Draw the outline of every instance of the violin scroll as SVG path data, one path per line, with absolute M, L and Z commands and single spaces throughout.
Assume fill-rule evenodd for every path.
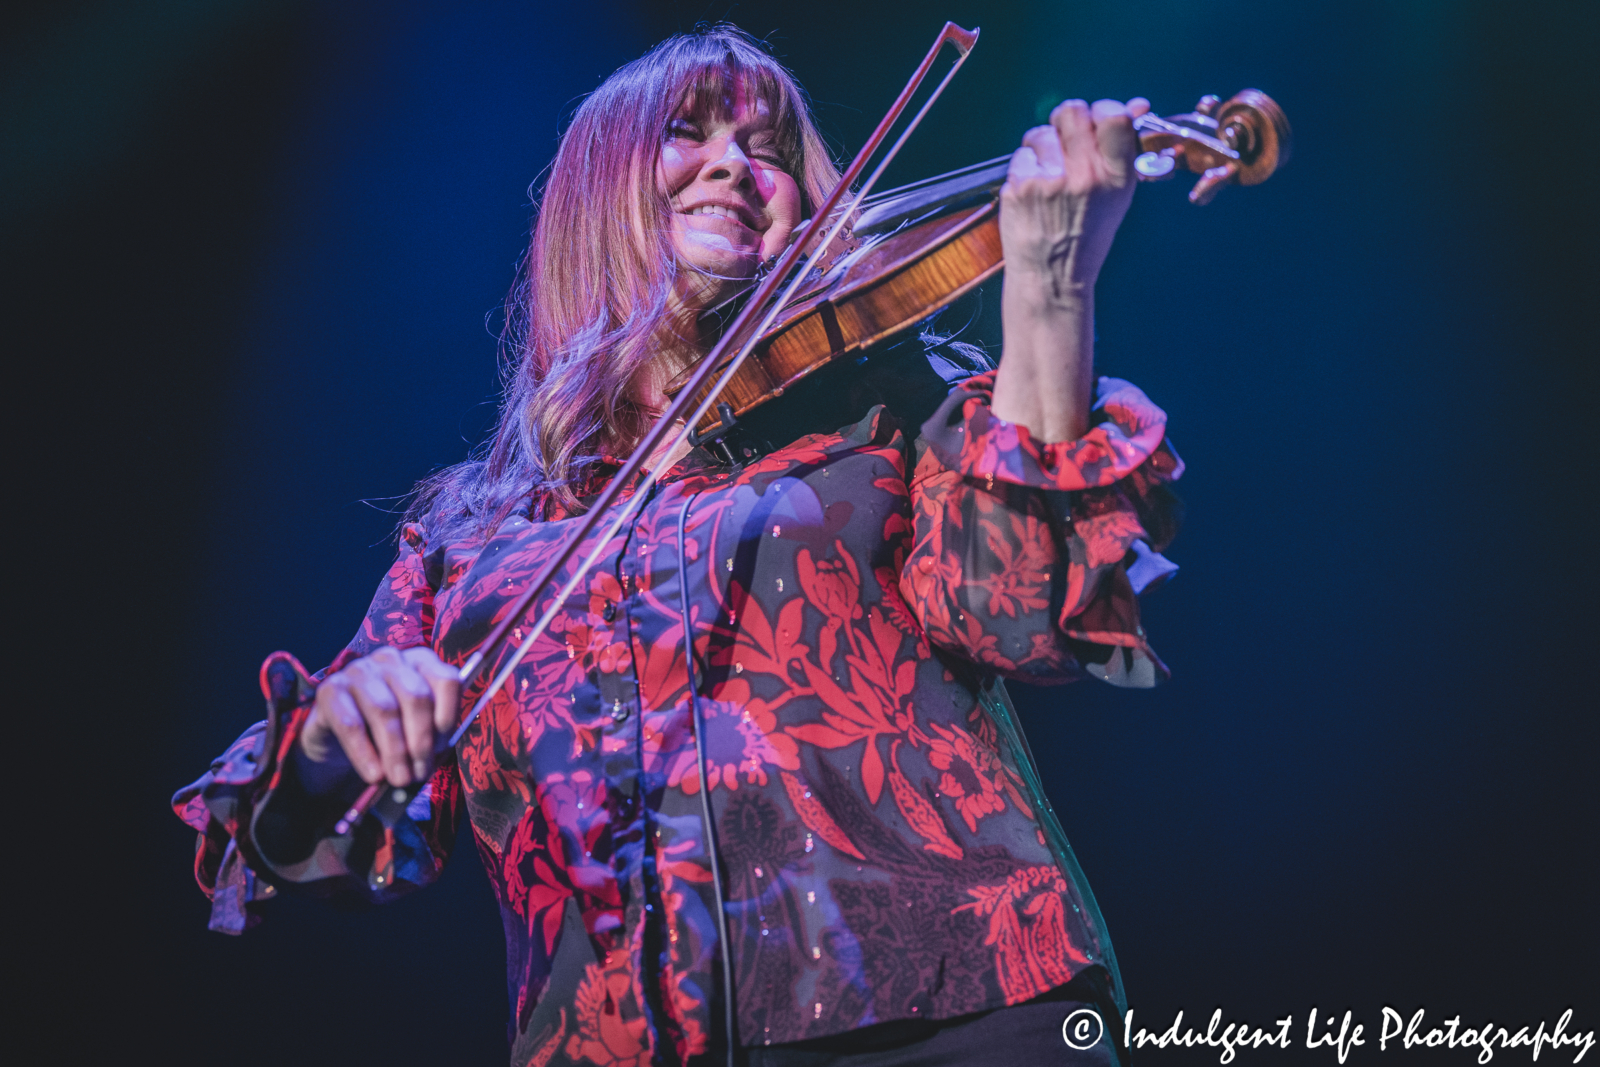
M 1256 89 L 1244 89 L 1225 102 L 1214 95 L 1202 96 L 1194 112 L 1163 118 L 1149 113 L 1134 120 L 1143 151 L 1134 162 L 1141 181 L 1163 180 L 1174 175 L 1179 164 L 1202 176 L 1188 196 L 1197 206 L 1210 202 L 1225 184 L 1255 185 L 1263 182 L 1290 158 L 1293 135 L 1284 112 L 1270 96 Z

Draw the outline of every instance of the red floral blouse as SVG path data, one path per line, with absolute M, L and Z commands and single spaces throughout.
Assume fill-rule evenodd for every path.
M 280 887 L 383 900 L 435 880 L 465 815 L 498 897 L 507 936 L 513 1063 L 622 1065 L 686 1059 L 722 1045 L 721 953 L 700 793 L 709 789 L 721 861 L 739 1043 L 793 1042 L 890 1020 L 944 1018 L 1030 1000 L 1098 964 L 1116 977 L 1110 943 L 1088 889 L 1044 797 L 998 677 L 1053 684 L 1091 675 L 1121 685 L 1152 685 L 1166 674 L 1139 626 L 1135 591 L 1174 569 L 1157 554 L 1177 525 L 1169 483 L 1183 468 L 1164 440 L 1165 415 L 1129 383 L 1101 378 L 1094 428 L 1078 441 L 1045 445 L 988 412 L 989 375 L 953 389 L 913 441 L 882 404 L 840 431 L 809 434 L 738 468 L 686 460 L 663 479 L 456 750 L 410 807 L 336 836 L 331 824 L 361 783 L 324 802 L 302 794 L 285 759 L 304 710 L 273 737 L 259 724 L 174 801 L 180 815 L 201 832 L 196 873 L 214 901 L 213 927 L 238 933 Z M 330 670 L 383 645 L 430 645 L 449 663 L 463 662 L 565 537 L 571 520 L 532 521 L 519 512 L 486 540 L 434 537 L 427 521 L 405 527 L 399 552 L 355 638 Z M 709 766 L 704 782 L 697 772 L 685 657 L 685 600 Z M 688 581 L 679 582 L 679 522 Z

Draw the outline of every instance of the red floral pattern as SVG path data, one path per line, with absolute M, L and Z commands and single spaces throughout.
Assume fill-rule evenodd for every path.
M 944 1018 L 1030 998 L 1108 955 L 1100 920 L 1051 853 L 1017 760 L 977 697 L 995 674 L 1041 682 L 1159 677 L 1123 567 L 1133 540 L 1152 541 L 1160 487 L 1182 471 L 1163 439 L 1164 416 L 1130 385 L 1103 379 L 1097 426 L 1081 441 L 1045 445 L 988 413 L 986 377 L 962 385 L 922 429 L 930 447 L 908 475 L 915 449 L 882 408 L 837 433 L 809 436 L 736 470 L 687 463 L 672 472 L 602 551 L 599 565 L 530 651 L 431 786 L 427 815 L 415 810 L 385 840 L 397 881 L 376 891 L 357 840 L 322 838 L 311 862 L 271 860 L 247 837 L 238 850 L 278 883 L 338 884 L 380 898 L 432 880 L 465 813 L 505 914 L 519 1063 L 646 1064 L 669 1042 L 680 1060 L 705 1051 L 718 1031 L 716 907 L 700 809 L 707 792 L 723 852 L 741 1041 L 795 1041 L 894 1018 Z M 517 514 L 486 542 L 436 542 L 425 523 L 406 528 L 400 552 L 342 662 L 386 644 L 430 643 L 448 662 L 462 662 L 565 538 L 571 521 L 560 515 L 539 523 Z M 304 819 L 280 773 L 257 795 L 216 771 L 177 798 L 182 816 L 202 831 L 201 880 L 222 878 L 219 857 L 255 805 Z M 681 602 L 687 600 L 708 768 L 702 783 L 696 759 Z M 680 585 L 675 546 L 686 507 L 687 589 Z
M 1068 981 L 1073 973 L 1091 961 L 1073 942 L 1067 933 L 1063 903 L 1069 888 L 1059 869 L 1053 865 L 1032 867 L 1012 873 L 1003 883 L 976 886 L 968 891 L 975 900 L 956 909 L 989 918 L 986 945 L 995 946 L 996 976 L 1009 1005 L 1035 997 L 1035 989 L 1049 989 Z
M 568 1040 L 566 1050 L 568 1059 L 576 1063 L 587 1063 L 603 1067 L 650 1067 L 651 1058 L 645 1018 L 636 1011 L 624 1011 L 621 1006 L 631 999 L 633 981 L 624 958 L 607 967 L 590 963 L 576 992 L 574 1013 L 577 1030 Z

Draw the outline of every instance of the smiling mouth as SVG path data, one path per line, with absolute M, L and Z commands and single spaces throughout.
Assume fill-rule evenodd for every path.
M 713 204 L 701 204 L 684 213 L 692 217 L 715 217 L 727 219 L 753 231 L 756 229 L 751 220 L 737 210 L 723 205 Z

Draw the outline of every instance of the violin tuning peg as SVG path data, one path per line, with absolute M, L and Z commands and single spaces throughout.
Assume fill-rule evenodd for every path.
M 1198 206 L 1202 206 L 1210 202 L 1224 185 L 1234 180 L 1239 170 L 1238 162 L 1230 161 L 1225 164 L 1207 169 L 1189 193 L 1189 201 Z
M 1134 159 L 1134 166 L 1140 181 L 1158 181 L 1170 178 L 1175 174 L 1178 162 L 1178 152 L 1173 146 L 1159 150 L 1143 152 Z
M 1206 94 L 1200 99 L 1195 108 L 1196 113 L 1207 116 L 1212 116 L 1221 101 L 1220 97 L 1214 94 Z

